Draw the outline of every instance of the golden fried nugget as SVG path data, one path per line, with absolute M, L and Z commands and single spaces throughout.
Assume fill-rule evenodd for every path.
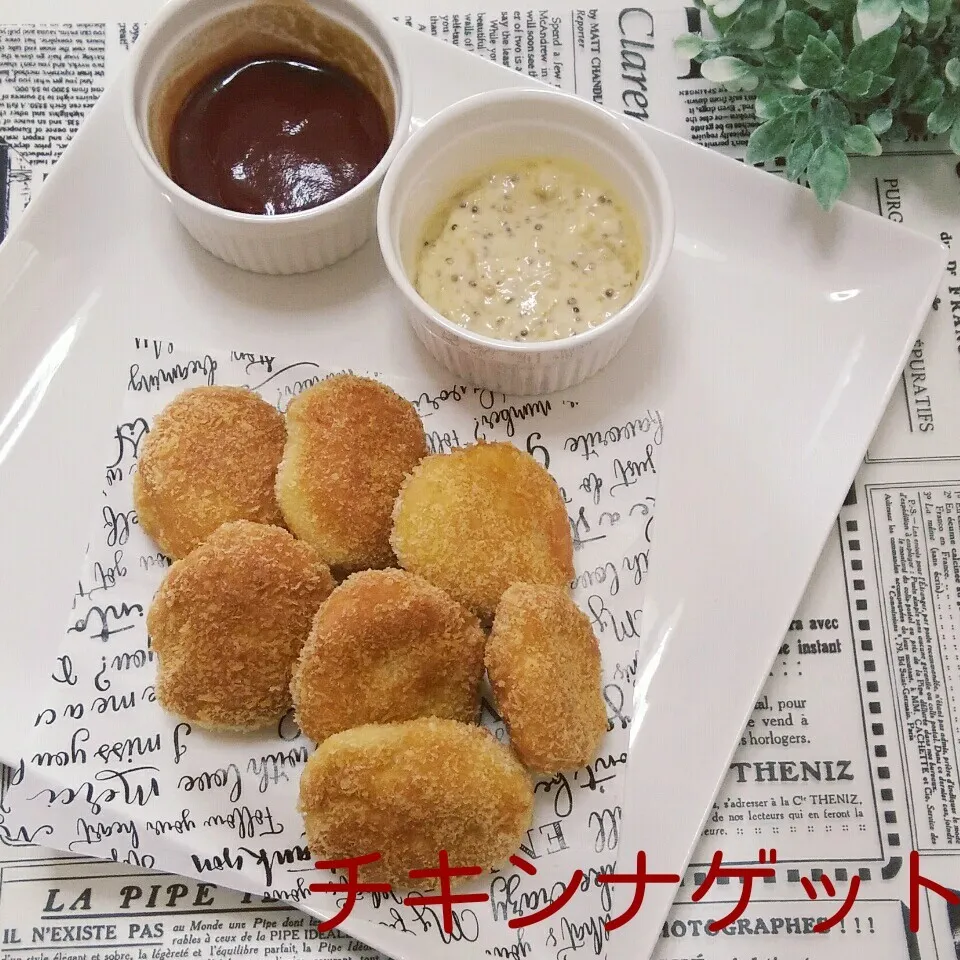
M 318 611 L 294 672 L 291 688 L 298 726 L 309 737 L 318 743 L 334 733 L 365 724 L 407 720 L 428 715 L 476 723 L 479 713 L 479 687 L 483 674 L 486 637 L 475 617 L 438 588 L 415 575 L 398 569 L 355 573 L 336 589 Z
M 607 729 L 607 716 L 603 698 L 600 649 L 589 620 L 562 588 L 517 583 L 505 592 L 496 614 L 485 657 L 489 679 L 516 753 L 527 766 L 547 775 L 582 766 L 592 760 Z
M 404 484 L 396 503 L 391 543 L 401 565 L 441 587 L 488 623 L 493 616 L 503 591 L 518 581 L 566 586 L 574 576 L 572 536 L 566 511 L 557 483 L 533 457 L 508 443 L 479 443 L 472 446 L 425 458 Z
M 359 870 L 362 880 L 428 888 L 434 881 L 411 882 L 408 871 L 436 866 L 440 849 L 446 849 L 451 865 L 492 867 L 515 851 L 530 826 L 533 802 L 533 782 L 513 753 L 483 728 L 438 718 L 422 718 L 405 722 L 354 728 L 327 738 L 310 758 L 301 777 L 299 808 L 304 817 L 309 850 L 319 859 L 338 859 L 380 852 L 383 858 Z
M 291 705 L 290 682 L 294 665 L 309 632 L 312 618 L 335 585 L 329 570 L 311 547 L 280 528 L 240 520 L 223 525 L 197 549 L 171 566 L 148 612 L 147 625 L 159 663 L 156 693 L 162 707 L 208 729 L 254 730 L 280 720 Z
M 285 437 L 283 418 L 279 412 L 249 389 L 224 386 L 203 386 L 183 391 L 157 416 L 141 449 L 132 491 L 139 524 L 165 554 L 177 560 L 185 556 L 225 522 L 242 519 L 267 524 L 283 524 L 274 491 L 275 476 L 282 455 Z
M 428 452 L 424 428 L 412 404 L 376 380 L 343 374 L 330 377 L 303 392 L 290 403 L 286 414 L 287 440 L 276 483 L 277 498 L 289 528 L 300 538 L 312 543 L 338 576 L 369 568 L 382 568 L 395 563 L 389 541 L 392 507 L 404 478 Z

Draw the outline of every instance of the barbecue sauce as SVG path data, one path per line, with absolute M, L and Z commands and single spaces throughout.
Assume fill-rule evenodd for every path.
M 359 81 L 334 65 L 297 58 L 260 56 L 229 62 L 206 77 L 188 94 L 174 118 L 169 141 L 170 174 L 177 183 L 194 196 L 225 209 L 250 214 L 273 215 L 292 213 L 325 204 L 358 185 L 377 165 L 389 147 L 391 136 L 382 107 L 372 93 Z

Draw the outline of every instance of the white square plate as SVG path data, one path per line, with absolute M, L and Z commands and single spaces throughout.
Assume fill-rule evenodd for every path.
M 646 593 L 621 833 L 620 870 L 632 869 L 635 851 L 645 849 L 651 871 L 682 873 L 699 838 L 702 824 L 826 537 L 934 295 L 946 257 L 936 243 L 847 206 L 822 215 L 806 191 L 648 127 L 645 133 L 669 177 L 677 208 L 676 251 L 658 298 L 622 354 L 591 386 L 600 417 L 606 404 L 662 409 L 666 428 L 665 456 L 659 478 L 656 543 Z M 102 425 L 116 415 L 116 398 L 97 373 L 115 364 L 133 335 L 227 348 L 248 342 L 286 356 L 311 355 L 330 366 L 377 369 L 391 376 L 442 376 L 403 324 L 374 244 L 320 275 L 289 279 L 245 275 L 210 258 L 187 238 L 139 168 L 125 140 L 117 86 L 106 92 L 16 230 L 0 248 L 0 581 L 0 759 L 16 762 L 32 736 L 37 690 L 47 683 L 63 633 L 65 599 L 73 594 L 89 516 L 102 476 Z M 487 89 L 532 84 L 517 74 L 398 26 L 408 50 L 414 79 L 415 115 L 423 120 L 456 99 Z M 610 957 L 648 956 L 675 892 L 666 884 L 649 890 L 640 915 L 611 939 Z M 353 925 L 350 932 L 404 958 L 409 946 L 383 929 Z M 446 954 L 438 941 L 429 947 L 417 939 L 417 960 Z

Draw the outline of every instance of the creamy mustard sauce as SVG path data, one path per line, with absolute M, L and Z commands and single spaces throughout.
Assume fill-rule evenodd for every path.
M 566 161 L 534 159 L 499 164 L 443 205 L 426 226 L 414 284 L 422 297 L 447 319 L 476 333 L 504 340 L 537 341 L 567 338 L 595 327 L 614 315 L 632 296 L 642 276 L 642 250 L 637 224 L 606 183 L 589 168 Z

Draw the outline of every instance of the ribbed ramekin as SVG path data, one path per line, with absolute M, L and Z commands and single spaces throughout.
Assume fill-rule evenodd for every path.
M 474 384 L 512 395 L 544 394 L 568 388 L 598 373 L 623 347 L 654 294 L 672 251 L 675 227 L 673 203 L 664 173 L 635 123 L 580 98 L 553 90 L 516 88 L 472 96 L 440 112 L 409 138 L 387 173 L 380 194 L 377 217 L 378 236 L 384 260 L 400 294 L 405 315 L 429 352 L 452 372 Z M 566 159 L 586 164 L 606 179 L 637 218 L 644 245 L 644 274 L 633 297 L 611 318 L 591 330 L 561 340 L 524 343 L 495 339 L 474 333 L 447 320 L 418 294 L 411 280 L 426 221 L 475 173 L 479 174 L 500 161 L 540 156 Z
M 392 89 L 394 109 L 392 141 L 380 163 L 361 183 L 327 204 L 294 213 L 270 216 L 231 212 L 199 199 L 180 187 L 165 171 L 151 133 L 151 110 L 156 92 L 173 70 L 182 68 L 182 52 L 197 33 L 224 16 L 250 9 L 263 16 L 264 0 L 174 0 L 162 7 L 134 48 L 124 83 L 124 112 L 129 138 L 141 163 L 168 201 L 183 227 L 202 247 L 221 259 L 248 271 L 272 274 L 292 274 L 318 270 L 348 256 L 372 238 L 376 227 L 376 205 L 384 175 L 409 135 L 411 115 L 411 90 L 403 53 L 384 20 L 354 0 L 303 0 L 315 11 L 358 38 L 376 56 Z M 266 36 L 264 49 L 270 49 L 271 37 Z

